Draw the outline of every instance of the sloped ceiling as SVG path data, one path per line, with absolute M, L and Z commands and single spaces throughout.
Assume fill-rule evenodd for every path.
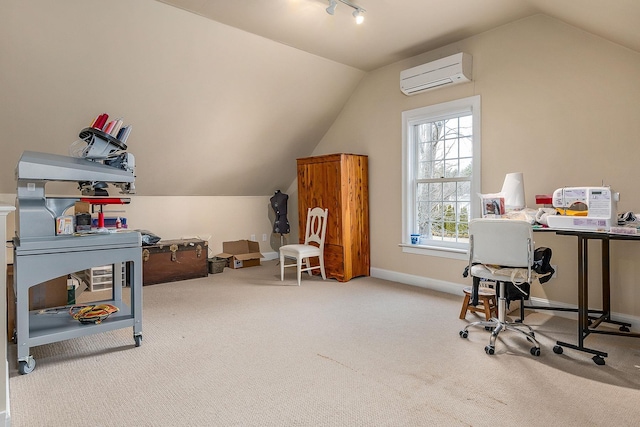
M 152 0 L 111 0 L 107 8 L 102 0 L 34 0 L 27 2 L 3 2 L 0 6 L 0 86 L 5 102 L 0 104 L 0 122 L 2 149 L 0 160 L 0 193 L 15 192 L 14 170 L 21 154 L 26 150 L 66 155 L 82 129 L 89 126 L 96 115 L 107 112 L 111 118 L 121 117 L 134 128 L 127 142 L 129 152 L 135 154 L 137 194 L 149 196 L 177 195 L 194 196 L 224 195 L 241 196 L 267 195 L 278 189 L 287 190 L 295 178 L 295 159 L 310 154 L 332 123 L 365 73 L 352 67 L 296 49 Z
M 241 1 L 221 0 L 158 0 L 229 25 L 365 71 L 369 71 L 400 60 L 426 52 L 510 22 L 539 13 L 545 14 L 634 50 L 640 52 L 640 33 L 637 29 L 640 19 L 640 3 L 636 0 L 377 0 L 350 0 L 365 9 L 365 23 L 356 26 L 351 15 L 353 9 L 339 2 L 333 17 L 325 12 L 328 0 L 245 0 Z
M 111 0 L 107 8 L 102 0 L 30 0 L 29 2 L 0 2 L 0 86 L 5 102 L 0 104 L 1 155 L 0 162 L 0 193 L 15 192 L 14 170 L 20 155 L 25 149 L 66 155 L 70 145 L 97 114 L 106 112 L 134 126 L 128 150 L 136 155 L 137 188 L 140 195 L 242 196 L 267 195 L 278 189 L 287 189 L 295 177 L 295 158 L 312 154 L 366 72 L 534 14 L 543 13 L 640 52 L 640 1 L 631 0 L 354 0 L 367 11 L 364 24 L 356 26 L 351 15 L 352 9 L 340 2 L 334 16 L 326 14 L 327 0 Z

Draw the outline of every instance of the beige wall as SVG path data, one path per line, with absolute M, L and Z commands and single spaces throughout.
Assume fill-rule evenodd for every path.
M 264 256 L 274 257 L 280 245 L 280 235 L 272 235 L 272 227 L 274 216 L 268 196 L 215 197 L 203 196 L 132 196 L 129 205 L 111 205 L 105 207 L 105 216 L 125 216 L 130 229 L 146 229 L 165 239 L 174 239 L 192 237 L 200 237 L 209 241 L 210 254 L 214 255 L 222 251 L 222 242 L 249 238 L 254 233 Z M 7 218 L 7 235 L 11 238 L 15 233 L 15 215 L 12 211 Z M 0 202 L 11 205 L 15 202 L 15 194 L 0 194 Z M 267 234 L 267 241 L 262 240 L 263 234 Z M 290 236 L 284 236 L 288 243 Z
M 621 194 L 620 211 L 640 210 L 640 194 L 637 190 L 637 165 L 640 158 L 640 84 L 640 54 L 539 14 L 439 49 L 368 73 L 314 153 L 351 152 L 370 155 L 370 186 L 371 258 L 373 267 L 453 283 L 467 283 L 461 275 L 465 262 L 403 253 L 398 245 L 401 241 L 401 151 L 401 111 L 475 95 L 481 95 L 482 113 L 482 192 L 499 192 L 506 172 L 524 172 L 527 204 L 535 208 L 535 194 L 547 194 L 562 186 L 608 184 Z M 473 82 L 408 97 L 399 91 L 399 71 L 460 51 L 473 55 Z M 640 245 L 627 242 L 615 242 L 612 246 L 613 311 L 640 316 L 640 287 L 636 285 L 640 270 Z M 558 278 L 534 290 L 535 296 L 565 303 L 576 302 L 576 241 L 570 237 L 536 234 L 536 244 L 553 248 L 553 263 L 558 265 Z M 590 254 L 594 273 L 599 274 L 599 244 L 594 243 Z M 597 304 L 599 277 L 593 277 L 591 298 Z

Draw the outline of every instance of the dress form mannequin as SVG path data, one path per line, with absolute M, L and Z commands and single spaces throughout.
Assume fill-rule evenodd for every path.
M 277 190 L 274 195 L 270 199 L 272 207 L 276 215 L 273 227 L 273 232 L 283 235 L 284 234 L 288 234 L 290 231 L 290 226 L 289 222 L 287 218 L 287 207 L 288 195 Z

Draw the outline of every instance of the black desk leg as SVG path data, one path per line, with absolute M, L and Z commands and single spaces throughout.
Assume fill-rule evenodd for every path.
M 608 353 L 584 347 L 584 339 L 590 332 L 589 328 L 588 307 L 588 239 L 578 235 L 578 329 L 578 345 L 557 341 L 553 351 L 558 354 L 562 353 L 562 347 L 565 347 L 594 354 L 593 360 L 597 365 L 605 365 L 604 357 L 608 357 Z
M 610 279 L 610 243 L 609 239 L 602 239 L 602 301 L 603 307 L 600 317 L 589 317 L 593 322 L 589 323 L 589 331 L 595 333 L 622 335 L 617 333 L 612 333 L 604 331 L 595 330 L 602 322 L 606 323 L 615 324 L 620 326 L 619 330 L 623 332 L 630 332 L 629 328 L 631 325 L 630 323 L 613 320 L 611 316 Z M 631 336 L 635 336 L 634 334 L 630 334 Z

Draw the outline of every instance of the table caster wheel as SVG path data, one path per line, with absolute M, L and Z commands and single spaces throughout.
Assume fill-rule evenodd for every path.
M 135 347 L 139 347 L 141 345 L 142 341 L 142 335 L 134 335 Z
M 461 330 L 459 333 L 460 337 L 463 338 L 467 338 L 468 336 L 468 331 L 465 330 Z
M 485 348 L 485 352 L 489 355 L 493 355 L 495 353 L 495 349 L 494 346 L 488 345 Z
M 18 364 L 18 369 L 19 373 L 23 375 L 26 374 L 31 373 L 35 368 L 36 363 L 34 358 L 31 356 L 29 356 L 27 361 L 19 361 Z
M 530 353 L 534 356 L 540 356 L 541 352 L 540 348 L 536 347 L 532 347 L 530 350 Z
M 600 366 L 605 365 L 605 361 L 604 358 L 598 355 L 597 355 L 592 358 L 592 359 L 596 364 Z
M 561 346 L 557 345 L 556 344 L 553 348 L 553 352 L 557 354 L 562 354 L 563 352 L 563 348 Z

